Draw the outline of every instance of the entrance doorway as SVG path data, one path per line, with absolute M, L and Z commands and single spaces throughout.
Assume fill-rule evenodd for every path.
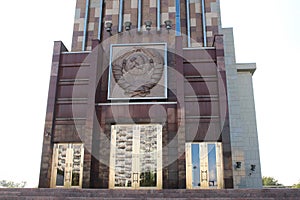
M 148 125 L 112 125 L 110 160 L 109 188 L 119 188 L 136 189 L 140 188 L 147 189 L 162 189 L 162 125 L 156 124 L 150 124 Z
M 223 188 L 223 179 L 222 148 L 222 144 L 217 142 L 204 142 L 200 143 L 186 143 L 186 173 L 187 189 L 212 189 Z
M 84 155 L 84 151 L 83 144 L 65 144 L 59 143 L 61 144 L 54 144 L 53 155 L 53 161 L 51 181 L 51 187 L 54 188 L 60 187 L 67 188 L 81 188 L 82 186 L 83 159 Z

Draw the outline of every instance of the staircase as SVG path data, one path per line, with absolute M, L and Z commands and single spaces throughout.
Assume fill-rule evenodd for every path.
M 197 200 L 201 199 L 212 200 L 227 200 L 231 199 L 240 200 L 255 200 L 259 199 L 268 200 L 278 199 L 285 200 L 300 200 L 300 189 L 239 189 L 205 190 L 195 190 L 175 189 L 153 190 L 118 190 L 96 189 L 0 189 L 0 200 L 72 200 L 131 200 L 135 199 L 144 200 Z

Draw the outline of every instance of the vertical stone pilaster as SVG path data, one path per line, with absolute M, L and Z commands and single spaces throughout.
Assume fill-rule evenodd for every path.
M 224 50 L 224 46 L 223 35 L 215 35 L 213 46 L 214 45 L 216 49 L 216 56 L 218 83 L 219 98 L 220 116 L 221 133 L 223 149 L 223 158 L 224 180 L 224 184 L 225 188 L 233 188 L 233 184 L 232 163 L 232 156 L 231 147 L 230 132 L 229 121 L 228 104 L 227 89 L 226 72 L 225 67 Z
M 42 156 L 41 163 L 39 182 L 39 188 L 49 188 L 51 179 L 52 162 L 53 146 L 52 139 L 54 131 L 55 106 L 56 100 L 57 89 L 59 72 L 60 58 L 61 52 L 65 52 L 67 50 L 63 43 L 59 41 L 54 42 L 54 44 L 51 71 L 49 89 L 48 94 L 48 98 L 46 114 L 43 142 Z
M 89 78 L 89 84 L 88 89 L 89 89 L 88 93 L 87 112 L 86 117 L 87 115 L 86 124 L 85 135 L 84 139 L 85 149 L 85 158 L 84 163 L 83 180 L 83 184 L 82 184 L 84 188 L 89 188 L 91 184 L 92 180 L 91 173 L 92 166 L 93 144 L 93 139 L 94 131 L 96 131 L 99 129 L 95 128 L 97 121 L 95 118 L 96 117 L 95 112 L 95 99 L 96 91 L 98 83 L 99 66 L 101 58 L 101 55 L 99 45 L 98 46 L 99 42 L 98 40 L 92 40 L 92 44 L 93 50 L 88 57 L 88 62 L 90 63 Z
M 178 188 L 182 189 L 186 188 L 186 175 L 185 148 L 185 114 L 184 93 L 184 80 L 183 61 L 182 36 L 176 36 L 175 39 L 176 52 L 175 59 L 175 68 L 177 71 L 176 83 L 177 99 L 178 106 L 177 107 L 177 125 L 178 129 L 177 133 L 178 143 Z

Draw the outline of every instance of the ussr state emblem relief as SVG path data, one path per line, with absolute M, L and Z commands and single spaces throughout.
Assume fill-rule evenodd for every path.
M 124 90 L 124 95 L 131 98 L 138 97 L 146 97 L 151 94 L 151 89 L 155 87 L 159 82 L 162 78 L 164 71 L 164 59 L 157 50 L 140 47 L 136 47 L 124 53 L 116 58 L 112 63 L 112 73 L 116 83 Z

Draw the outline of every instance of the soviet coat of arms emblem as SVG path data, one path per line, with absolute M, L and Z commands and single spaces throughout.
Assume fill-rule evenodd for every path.
M 112 73 L 115 80 L 118 85 L 124 90 L 124 94 L 129 97 L 145 97 L 151 93 L 151 89 L 156 86 L 162 77 L 164 69 L 164 59 L 157 50 L 138 47 L 131 50 L 123 54 L 116 59 L 112 63 Z

